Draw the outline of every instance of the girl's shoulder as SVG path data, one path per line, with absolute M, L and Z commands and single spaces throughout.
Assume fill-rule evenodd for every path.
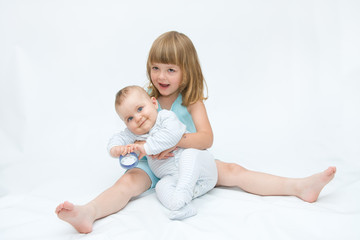
M 189 113 L 191 114 L 192 112 L 200 110 L 204 110 L 205 109 L 205 105 L 203 101 L 201 100 L 196 101 L 195 103 L 191 104 L 187 107 Z

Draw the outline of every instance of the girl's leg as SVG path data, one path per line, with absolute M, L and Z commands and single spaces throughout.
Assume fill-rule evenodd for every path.
M 151 180 L 145 171 L 138 168 L 135 168 L 128 171 L 113 185 L 87 204 L 83 205 L 74 205 L 67 201 L 61 204 L 56 208 L 56 212 L 59 218 L 69 223 L 80 233 L 87 233 L 91 232 L 94 221 L 117 212 L 126 206 L 131 198 L 139 195 L 151 187 Z
M 304 178 L 289 178 L 276 176 L 269 174 L 248 170 L 237 164 L 223 162 L 217 159 L 216 161 L 218 172 L 218 179 L 217 186 L 239 187 L 245 191 L 255 194 L 265 196 L 286 195 L 291 196 L 295 196 L 307 202 L 315 202 L 324 186 L 332 180 L 336 171 L 336 167 L 330 167 L 324 171 Z

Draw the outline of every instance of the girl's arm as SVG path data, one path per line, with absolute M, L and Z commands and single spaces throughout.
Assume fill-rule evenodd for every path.
M 194 124 L 196 128 L 196 133 L 188 133 L 184 134 L 182 138 L 177 145 L 178 147 L 187 148 L 206 149 L 211 147 L 213 143 L 213 134 L 210 122 L 207 115 L 205 104 L 201 101 L 197 101 L 197 102 L 187 107 L 190 114 L 191 114 Z
M 192 117 L 194 124 L 196 128 L 196 133 L 187 133 L 183 135 L 183 136 L 176 146 L 176 147 L 164 151 L 161 153 L 153 156 L 153 158 L 162 159 L 166 159 L 173 156 L 172 151 L 177 147 L 186 148 L 193 148 L 203 150 L 211 147 L 213 142 L 213 134 L 211 126 L 209 121 L 204 103 L 202 101 L 198 101 L 187 108 Z

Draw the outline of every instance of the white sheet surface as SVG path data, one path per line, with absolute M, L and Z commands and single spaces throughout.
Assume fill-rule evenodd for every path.
M 209 239 L 360 239 L 360 124 L 360 5 L 358 1 L 185 1 L 178 2 L 160 1 L 20 1 L 1 0 L 0 8 L 0 239 Z M 214 145 L 210 150 L 217 158 L 227 162 L 235 162 L 251 169 L 289 177 L 303 177 L 335 165 L 338 169 L 335 179 L 324 189 L 316 203 L 310 204 L 293 197 L 263 197 L 250 194 L 234 188 L 217 188 L 193 202 L 198 209 L 198 215 L 184 221 L 170 221 L 152 190 L 130 202 L 122 211 L 95 222 L 92 234 L 79 234 L 68 224 L 59 220 L 54 212 L 56 206 L 65 199 L 83 205 L 113 184 L 123 173 L 116 159 L 112 159 L 106 152 L 106 145 L 110 136 L 124 126 L 114 112 L 113 103 L 115 92 L 127 84 L 146 84 L 145 64 L 148 52 L 154 39 L 162 33 L 170 30 L 184 32 L 192 39 L 197 49 L 209 89 L 209 99 L 205 101 L 215 136 Z

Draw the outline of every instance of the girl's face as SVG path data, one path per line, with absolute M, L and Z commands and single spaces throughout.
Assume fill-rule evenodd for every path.
M 182 79 L 182 73 L 180 67 L 176 65 L 170 64 L 157 63 L 153 63 L 151 67 L 151 78 L 152 82 L 156 89 L 160 92 L 161 96 L 166 96 L 166 97 L 177 94 L 179 93 L 179 89 Z

